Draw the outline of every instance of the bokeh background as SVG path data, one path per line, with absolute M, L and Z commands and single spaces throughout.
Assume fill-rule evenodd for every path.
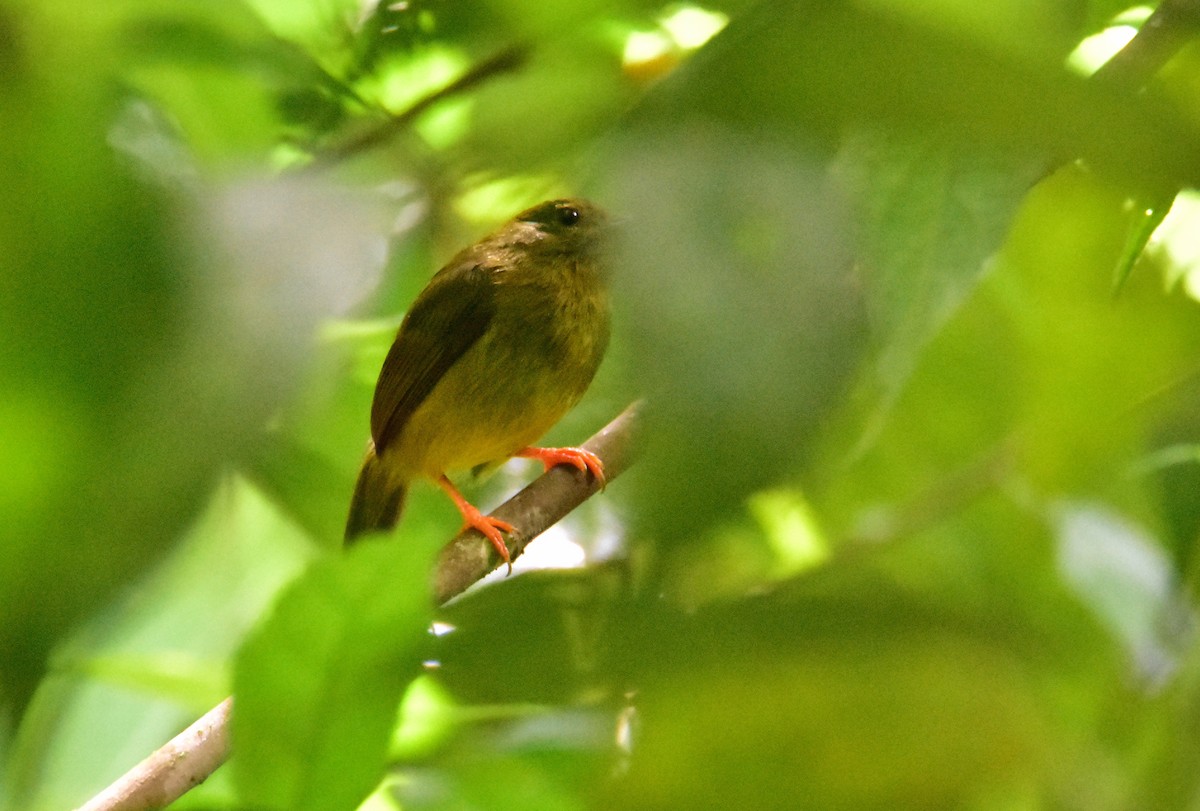
M 1166 0 L 1158 8 L 1101 0 L 859 0 L 855 2 L 418 0 L 124 0 L 87 4 L 2 0 L 0 25 L 0 808 L 22 811 L 76 807 L 232 691 L 237 696 L 233 760 L 173 807 L 203 809 L 963 808 L 997 810 L 1200 808 L 1200 651 L 1196 618 L 1200 475 L 1200 3 Z M 521 208 L 566 193 L 592 196 L 622 221 L 613 265 L 614 347 L 589 395 L 548 439 L 576 444 L 644 396 L 637 465 L 531 547 L 512 578 L 499 578 L 440 609 L 428 595 L 434 552 L 459 526 L 452 506 L 433 488 L 417 489 L 396 535 L 341 553 L 340 530 L 365 439 L 373 381 L 408 302 L 445 258 Z M 517 462 L 467 491 L 490 507 L 537 472 Z

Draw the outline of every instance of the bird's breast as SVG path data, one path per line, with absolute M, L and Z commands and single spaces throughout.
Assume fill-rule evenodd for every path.
M 387 450 L 389 462 L 405 480 L 420 475 L 435 477 L 443 473 L 501 461 L 540 439 L 581 397 L 593 377 L 607 347 L 609 328 L 608 297 L 599 283 L 557 284 L 543 288 L 531 284 L 520 286 L 498 285 L 496 314 L 484 335 L 452 366 L 415 411 L 399 436 Z

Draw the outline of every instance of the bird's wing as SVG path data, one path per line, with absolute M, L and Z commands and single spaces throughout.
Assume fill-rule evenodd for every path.
M 437 274 L 410 309 L 384 362 L 375 391 L 371 413 L 371 431 L 377 454 L 381 452 L 398 436 L 412 415 L 446 373 L 485 333 L 495 313 L 495 295 L 492 274 L 479 264 L 471 263 L 445 269 Z

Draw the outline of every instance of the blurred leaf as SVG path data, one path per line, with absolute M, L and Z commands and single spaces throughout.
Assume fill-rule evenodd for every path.
M 305 527 L 308 532 L 323 545 L 332 548 L 340 548 L 345 518 L 344 514 L 353 483 L 345 480 L 334 467 L 322 456 L 298 445 L 286 437 L 275 436 L 268 449 L 255 460 L 252 472 L 256 480 Z M 345 481 L 345 488 L 338 488 L 335 484 Z
M 1032 782 L 1051 794 L 1069 787 L 1092 753 L 1072 740 L 1074 725 L 1103 711 L 1112 694 L 1088 687 L 1097 672 L 1116 672 L 1116 656 L 1062 588 L 1037 597 L 1043 611 L 1053 607 L 1056 621 L 1032 626 L 999 582 L 984 588 L 973 605 L 941 600 L 937 581 L 922 589 L 896 585 L 894 572 L 871 563 L 836 562 L 822 572 L 794 581 L 770 596 L 712 604 L 690 615 L 677 614 L 657 600 L 615 605 L 613 632 L 598 649 L 612 654 L 597 674 L 635 686 L 632 751 L 624 769 L 593 798 L 597 807 L 646 808 L 820 807 L 825 808 L 964 807 Z M 538 654 L 523 647 L 510 654 L 518 673 L 533 669 Z M 536 614 L 545 614 L 547 605 L 531 594 L 521 602 Z M 1056 701 L 1061 690 L 1074 691 L 1069 712 Z M 617 758 L 618 737 L 614 726 L 608 756 Z M 945 549 L 945 544 L 927 543 L 926 553 Z M 1090 797 L 1112 800 L 1099 786 Z
M 1130 229 L 1125 248 L 1114 271 L 1114 289 L 1118 294 L 1132 272 L 1135 264 L 1142 255 L 1154 233 L 1163 222 L 1170 210 L 1176 194 L 1171 192 L 1151 199 L 1136 198 L 1133 202 L 1135 209 L 1135 217 Z
M 559 809 L 583 807 L 587 795 L 605 782 L 615 759 L 616 715 L 624 701 L 614 686 L 605 658 L 613 639 L 624 632 L 622 602 L 626 587 L 621 566 L 613 565 L 574 571 L 531 572 L 468 592 L 439 611 L 438 621 L 445 624 L 430 652 L 436 664 L 428 676 L 454 703 L 443 697 L 442 724 L 452 724 L 455 734 L 442 739 L 434 753 L 402 760 L 395 794 L 406 808 L 442 808 L 459 805 L 484 808 Z
M 1175 290 L 1164 294 L 1162 281 L 1149 274 L 1131 276 L 1115 302 L 1111 293 L 1111 271 L 1122 254 L 1131 218 L 1124 193 L 1081 169 L 1069 166 L 1040 186 L 1023 209 L 1001 258 L 993 294 L 1012 326 L 1013 352 L 1025 369 L 1019 390 L 1022 401 L 1022 437 L 1035 481 L 1051 490 L 1111 493 L 1125 481 L 1123 466 L 1139 452 L 1147 434 L 1171 412 L 1187 390 L 1180 385 L 1200 363 L 1200 305 Z
M 1074 757 L 1052 705 L 1045 703 L 1045 676 L 1070 671 L 1065 651 L 1033 664 L 1025 647 L 1037 644 L 1017 618 L 988 600 L 985 615 L 973 617 L 959 609 L 934 610 L 921 599 L 851 570 L 833 578 L 836 592 L 823 577 L 797 587 L 792 595 L 747 602 L 685 620 L 679 628 L 653 629 L 644 642 L 678 633 L 678 650 L 687 652 L 669 667 L 648 669 L 638 704 L 642 734 L 628 784 L 615 786 L 615 804 L 642 808 L 673 807 L 672 797 L 703 798 L 702 807 L 805 806 L 848 808 L 962 806 L 1028 780 L 1043 784 Z M 686 773 L 697 782 L 683 787 Z
M 651 107 L 660 118 L 708 119 L 757 131 L 767 130 L 835 142 L 849 125 L 930 134 L 1056 164 L 1079 157 L 1124 181 L 1152 188 L 1200 185 L 1200 146 L 1180 149 L 1179 144 L 1200 144 L 1192 125 L 1161 100 L 1151 95 L 1131 96 L 1069 74 L 1058 61 L 1061 55 L 1037 58 L 1000 51 L 925 28 L 887 12 L 848 2 L 763 4 L 722 31 L 700 54 L 667 81 Z
M 439 637 L 433 653 L 439 663 L 435 678 L 459 701 L 470 704 L 501 703 L 547 704 L 570 701 L 590 692 L 589 676 L 597 663 L 597 653 L 613 629 L 609 625 L 614 599 L 623 592 L 620 567 L 593 566 L 581 571 L 543 571 L 524 574 L 500 585 L 479 589 L 441 609 L 439 619 L 450 624 L 455 630 Z M 531 605 L 540 609 L 527 615 L 538 620 L 509 623 L 498 637 L 496 618 L 525 615 Z M 504 672 L 504 679 L 488 678 L 486 674 Z
M 299 3 L 288 0 L 247 0 L 245 5 L 261 18 L 280 37 L 301 46 L 300 51 L 322 62 L 330 72 L 340 74 L 348 67 L 346 60 L 355 33 L 354 26 L 367 5 L 353 0 L 326 0 L 310 3 Z
M 638 704 L 642 731 L 632 769 L 605 797 L 609 808 L 678 808 L 681 797 L 693 798 L 692 808 L 774 807 L 868 808 L 969 806 L 1006 786 L 1045 778 L 1051 755 L 1045 748 L 1049 734 L 1015 658 L 989 644 L 960 639 L 937 629 L 905 629 L 901 625 L 886 636 L 872 632 L 805 642 L 802 651 L 777 650 L 765 657 L 737 647 L 738 670 L 714 670 L 698 667 L 673 670 L 669 683 L 656 679 L 644 684 Z M 863 647 L 871 649 L 872 667 L 862 668 Z M 760 638 L 759 629 L 752 626 L 736 631 Z M 730 640 L 729 634 L 718 634 L 708 645 Z
M 1122 518 L 1096 505 L 1067 503 L 1059 506 L 1052 518 L 1059 538 L 1059 563 L 1065 579 L 1117 639 L 1127 646 L 1139 673 L 1151 686 L 1160 685 L 1170 678 L 1178 663 L 1179 652 L 1185 644 L 1195 641 L 1192 629 L 1194 618 L 1185 613 L 1178 600 L 1177 583 L 1167 555 L 1153 541 Z
M 274 37 L 243 1 L 220 0 L 196 5 L 148 3 L 123 19 L 115 32 L 116 46 L 126 50 L 126 63 L 122 78 L 132 87 L 163 109 L 183 134 L 193 155 L 204 161 L 222 161 L 232 153 L 257 154 L 260 160 L 279 144 L 281 117 L 292 123 L 325 125 L 338 118 L 337 104 L 351 93 L 321 70 L 312 54 Z
M 1079 32 L 1082 4 L 1071 0 L 1005 0 L 984 4 L 961 3 L 956 0 L 865 0 L 860 4 L 887 14 L 910 20 L 931 31 L 945 33 L 995 51 L 1051 60 L 1060 58 L 1075 46 Z
M 1172 391 L 1171 401 L 1146 442 L 1146 455 L 1133 460 L 1126 474 L 1150 492 L 1154 504 L 1161 513 L 1163 540 L 1174 561 L 1173 567 L 1182 580 L 1192 585 L 1196 584 L 1196 540 L 1200 535 L 1200 447 L 1196 447 L 1195 440 L 1200 434 L 1200 376 L 1193 374 Z
M 10 806 L 16 810 L 74 807 L 138 762 L 230 692 L 229 662 L 243 635 L 256 623 L 277 591 L 313 556 L 313 544 L 261 494 L 239 477 L 231 477 L 215 488 L 207 508 L 167 559 L 134 589 L 75 631 L 54 657 L 51 675 L 44 679 L 21 726 L 7 770 Z
M 930 137 L 906 137 L 869 130 L 848 138 L 837 159 L 836 170 L 846 184 L 860 222 L 859 262 L 877 350 L 874 373 L 863 396 L 868 410 L 866 432 L 859 449 L 871 442 L 929 342 L 967 299 L 989 267 L 990 256 L 999 249 L 1023 198 L 1046 168 L 1045 159 L 1017 159 Z
M 1200 324 L 1187 280 L 1195 215 L 1179 200 L 1138 267 L 1166 190 L 1197 184 L 1200 159 L 1194 55 L 1184 50 L 1142 92 L 1074 76 L 1066 56 L 1118 8 L 1099 0 L 936 0 L 683 4 L 624 0 L 544 6 L 521 0 L 397 3 L 137 0 L 77 7 L 23 0 L 0 10 L 0 179 L 8 204 L 0 207 L 0 591 L 9 610 L 0 626 L 1 736 L 56 650 L 2 772 L 0 794 L 15 811 L 69 807 L 179 728 L 181 696 L 212 691 L 228 649 L 298 559 L 337 543 L 376 372 L 400 314 L 440 260 L 533 197 L 592 192 L 626 222 L 615 279 L 615 344 L 588 401 L 554 432 L 569 442 L 636 394 L 652 398 L 642 461 L 603 502 L 596 544 L 607 564 L 578 572 L 501 578 L 440 612 L 455 629 L 429 640 L 425 582 L 431 542 L 453 528 L 453 510 L 434 488 L 417 488 L 397 543 L 370 543 L 302 575 L 241 654 L 235 760 L 180 807 L 351 808 L 373 790 L 370 808 L 1070 808 L 1189 807 L 1198 794 L 1200 663 L 1193 634 L 1200 466 L 1174 450 L 1197 445 Z M 384 117 L 514 48 L 530 57 L 394 126 Z M 247 507 L 183 531 L 224 471 L 233 470 Z M 426 657 L 425 694 L 410 688 L 400 734 L 392 729 L 401 692 Z M 385 240 L 394 255 L 365 322 L 350 321 L 380 280 Z M 345 156 L 336 149 L 380 128 L 389 136 Z M 136 578 L 178 538 L 170 567 Z M 707 22 L 696 40 L 679 32 L 688 15 Z M 281 180 L 277 167 L 313 161 L 319 165 Z M 617 527 L 629 492 L 632 532 Z
M 1199 325 L 1195 303 L 1179 295 L 1163 295 L 1161 283 L 1148 273 L 1131 277 L 1120 297 L 1111 296 L 1111 271 L 1121 253 L 1130 215 L 1121 192 L 1078 167 L 1067 167 L 1037 186 L 1018 213 L 1012 232 L 989 275 L 922 353 L 921 361 L 868 456 L 848 468 L 834 450 L 820 502 L 845 517 L 847 504 L 822 500 L 838 492 L 861 505 L 913 500 L 924 486 L 936 490 L 957 470 L 993 454 L 1013 457 L 1007 467 L 1020 469 L 1013 486 L 1028 497 L 1057 499 L 1062 493 L 1088 493 L 1136 501 L 1125 469 L 1155 425 L 1184 401 L 1188 390 L 1178 385 L 1195 367 Z M 930 520 L 936 522 L 963 505 L 934 500 Z M 1009 473 L 994 469 L 985 473 L 994 484 Z
M 47 653 L 65 629 L 159 556 L 196 501 L 209 471 L 201 460 L 177 461 L 147 480 L 138 460 L 161 459 L 170 443 L 156 414 L 147 412 L 143 400 L 182 343 L 188 300 L 185 274 L 191 258 L 169 241 L 167 222 L 170 198 L 138 182 L 103 142 L 112 107 L 104 70 L 72 68 L 76 58 L 100 57 L 104 45 L 70 27 L 52 27 L 40 12 L 17 18 L 0 8 L 5 70 L 0 91 L 6 122 L 0 135 L 0 148 L 6 156 L 0 174 L 7 201 L 0 216 L 0 330 L 0 383 L 8 394 L 4 435 L 22 439 L 0 446 L 0 468 L 33 471 L 4 503 L 0 524 L 0 591 L 6 595 L 7 619 L 0 627 L 0 705 L 6 715 L 20 711 L 40 673 Z M 212 430 L 211 424 L 201 421 L 192 427 L 200 436 Z
M 99 682 L 134 691 L 150 693 L 193 706 L 203 706 L 205 698 L 220 697 L 228 680 L 224 669 L 211 661 L 176 652 L 166 652 L 149 655 L 113 655 L 93 657 L 78 666 L 79 674 Z
M 509 711 L 505 718 L 478 719 L 473 726 L 463 728 L 453 745 L 438 753 L 436 769 L 415 766 L 400 771 L 392 793 L 404 809 L 444 809 L 449 807 L 553 811 L 583 808 L 582 797 L 605 779 L 614 722 L 606 707 L 598 711 L 558 708 L 524 707 Z
M 822 417 L 838 400 L 855 370 L 865 339 L 862 300 L 851 270 L 851 229 L 844 197 L 814 153 L 750 133 L 682 125 L 665 138 L 663 129 L 635 132 L 608 173 L 613 207 L 627 217 L 617 280 L 618 328 L 624 331 L 636 369 L 635 384 L 650 402 L 647 467 L 636 487 L 642 515 L 653 523 L 645 528 L 662 540 L 686 539 L 786 471 L 798 469 Z
M 1131 6 L 1127 0 L 1089 0 L 1086 4 L 1086 32 L 1094 32 L 1110 22 L 1121 13 L 1129 10 Z
M 246 643 L 237 661 L 234 683 L 237 707 L 234 717 L 235 776 L 243 801 L 260 808 L 301 809 L 354 809 L 382 780 L 390 735 L 404 686 L 417 674 L 429 619 L 427 571 L 430 549 L 423 544 L 364 542 L 337 556 L 315 564 L 283 594 L 272 615 Z
M 187 182 L 161 117 L 150 116 L 131 134 L 112 86 L 132 73 L 113 64 L 125 51 L 113 41 L 155 18 L 145 6 L 126 5 L 67 22 L 43 7 L 13 27 L 12 56 L 22 66 L 0 88 L 11 126 L 4 135 L 5 188 L 14 202 L 0 221 L 0 242 L 8 247 L 0 306 L 8 339 L 0 359 L 0 376 L 14 402 L 5 434 L 25 437 L 6 448 L 16 471 L 38 469 L 7 504 L 0 581 L 14 614 L 0 631 L 6 706 L 21 707 L 49 649 L 62 630 L 156 558 L 194 511 L 218 469 L 248 453 L 265 420 L 292 388 L 307 359 L 316 320 L 356 301 L 383 259 L 379 228 L 353 203 L 313 184 L 230 184 L 201 201 L 214 188 Z M 236 14 L 221 18 L 226 27 L 192 40 L 171 57 L 226 60 L 225 38 L 262 36 L 261 26 L 238 27 Z M 104 142 L 114 121 L 117 144 L 139 163 L 134 167 Z M 179 76 L 198 84 L 212 78 L 191 66 Z M 347 285 L 347 266 L 367 281 Z M 167 76 L 148 68 L 147 79 Z M 146 146 L 156 138 L 164 152 Z M 187 94 L 171 91 L 173 103 Z
M 569 38 L 549 44 L 534 52 L 527 67 L 513 75 L 501 77 L 483 86 L 473 99 L 472 125 L 455 149 L 467 167 L 524 174 L 536 165 L 563 170 L 565 175 L 577 174 L 581 146 L 602 134 L 628 103 L 631 89 L 619 74 L 616 54 L 593 40 Z

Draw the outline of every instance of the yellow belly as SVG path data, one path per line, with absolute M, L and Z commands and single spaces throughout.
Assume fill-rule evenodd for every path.
M 548 370 L 525 370 L 505 378 L 479 371 L 495 367 L 468 355 L 487 353 L 487 346 L 476 346 L 437 384 L 384 454 L 382 459 L 394 476 L 405 482 L 419 476 L 435 478 L 445 473 L 503 461 L 540 438 L 577 402 L 584 387 L 570 383 Z

